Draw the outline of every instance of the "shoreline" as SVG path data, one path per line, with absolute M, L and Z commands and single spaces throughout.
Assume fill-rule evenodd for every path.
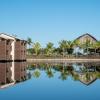
M 42 59 L 27 59 L 27 62 L 31 63 L 34 62 L 100 62 L 100 59 L 65 59 L 61 58 L 63 59 L 58 58 L 57 60 L 57 58 L 55 59 L 51 58 L 53 59 L 44 59 L 40 58 Z

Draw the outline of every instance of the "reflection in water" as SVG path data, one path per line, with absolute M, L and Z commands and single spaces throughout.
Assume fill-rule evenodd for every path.
M 100 63 L 41 63 L 29 64 L 27 69 L 27 65 L 25 61 L 21 61 L 23 62 L 4 62 L 0 63 L 0 88 L 4 88 L 15 84 L 19 82 L 21 82 L 31 78 L 31 77 L 38 78 L 42 78 L 40 77 L 43 73 L 41 72 L 45 72 L 46 76 L 49 78 L 54 78 L 57 72 L 58 73 L 59 73 L 58 79 L 62 80 L 63 81 L 68 79 L 68 77 L 72 77 L 70 78 L 74 81 L 79 81 L 84 84 L 87 85 L 89 85 L 98 79 L 100 79 Z
M 33 74 L 33 75 L 35 78 L 39 78 L 40 76 L 40 71 L 37 69 L 36 69 Z
M 48 78 L 53 78 L 55 74 L 55 72 L 60 72 L 60 74 L 58 78 L 62 80 L 67 80 L 67 76 L 68 78 L 69 76 L 73 78 L 72 79 L 75 81 L 79 81 L 86 85 L 90 85 L 92 83 L 96 80 L 100 78 L 100 63 L 58 63 L 60 64 L 56 63 L 39 63 L 35 64 L 32 64 L 28 66 L 28 69 L 31 69 L 33 72 L 33 74 L 32 74 L 34 78 L 39 78 L 41 74 L 41 71 L 45 71 L 46 75 L 47 73 Z
M 0 62 L 0 88 L 2 88 L 7 87 L 16 83 L 19 82 L 23 81 L 27 79 L 27 78 L 26 74 L 27 76 L 26 71 L 26 62 L 24 61 L 20 62 Z

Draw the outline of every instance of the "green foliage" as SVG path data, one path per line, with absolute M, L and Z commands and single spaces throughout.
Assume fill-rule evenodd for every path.
M 46 73 L 50 79 L 51 78 L 55 75 L 52 74 L 54 74 L 51 68 L 52 67 L 50 67 L 46 69 Z
M 51 56 L 53 53 L 54 47 L 53 46 L 54 44 L 50 42 L 46 45 L 45 52 L 47 56 Z
M 91 54 L 91 52 L 95 52 L 94 55 L 96 52 L 97 51 L 95 50 L 100 49 L 100 41 L 91 42 L 89 39 L 85 39 L 87 40 L 83 43 L 79 42 L 81 41 L 77 39 L 77 40 L 72 41 L 62 40 L 59 42 L 58 41 L 59 46 L 55 48 L 53 43 L 52 42 L 48 42 L 45 48 L 42 48 L 39 42 L 37 42 L 33 44 L 33 48 L 30 48 L 30 47 L 32 43 L 32 41 L 30 37 L 29 39 L 28 37 L 27 42 L 29 46 L 29 49 L 27 49 L 29 55 L 30 54 L 41 55 L 39 54 L 43 55 L 48 56 L 60 56 L 58 55 L 63 56 L 61 55 L 65 56 L 68 55 L 73 54 L 74 48 L 78 47 L 82 49 L 83 49 L 85 55 Z
M 31 55 L 35 52 L 34 51 L 33 48 L 29 48 L 31 49 L 27 49 L 28 54 Z
M 37 42 L 33 44 L 33 48 L 36 55 L 38 55 L 41 48 L 41 46 L 39 42 Z
M 38 78 L 39 78 L 41 74 L 39 70 L 37 68 L 33 73 L 33 77 Z
M 32 40 L 29 36 L 27 39 L 27 44 L 29 45 L 29 49 L 32 43 Z

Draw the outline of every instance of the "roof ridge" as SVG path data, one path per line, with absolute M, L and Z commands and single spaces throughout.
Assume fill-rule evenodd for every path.
M 86 33 L 82 35 L 75 39 L 76 40 L 86 35 L 91 36 L 89 37 L 93 38 L 96 42 L 97 40 L 95 37 L 88 33 Z

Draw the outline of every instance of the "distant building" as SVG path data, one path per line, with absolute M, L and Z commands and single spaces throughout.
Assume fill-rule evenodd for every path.
M 74 41 L 79 41 L 80 44 L 85 44 L 86 43 L 91 44 L 95 44 L 97 41 L 97 39 L 91 35 L 87 33 L 85 34 L 84 34 L 75 39 Z M 87 56 L 87 53 L 84 53 L 84 49 L 79 47 L 75 47 L 74 49 L 74 53 L 78 54 L 76 55 L 80 54 L 84 54 L 85 55 L 86 54 Z M 92 51 L 90 52 L 93 52 L 94 54 L 95 50 L 91 48 L 88 49 Z
M 75 39 L 76 40 L 80 40 L 78 41 L 82 44 L 86 42 L 86 41 L 90 41 L 90 43 L 94 43 L 97 42 L 97 39 L 95 38 L 91 35 L 87 33 L 85 34 L 84 34 Z

